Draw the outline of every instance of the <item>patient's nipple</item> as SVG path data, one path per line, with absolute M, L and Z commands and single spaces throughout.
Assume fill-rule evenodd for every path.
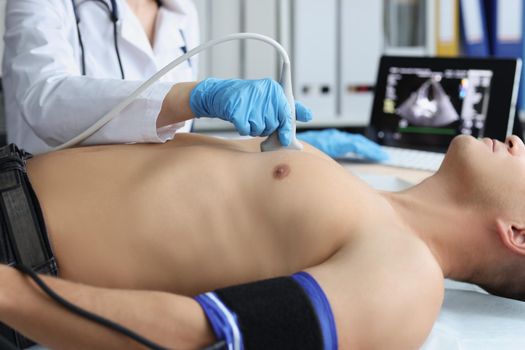
M 278 180 L 284 179 L 284 178 L 288 176 L 291 170 L 288 164 L 280 164 L 276 166 L 273 171 L 273 177 Z

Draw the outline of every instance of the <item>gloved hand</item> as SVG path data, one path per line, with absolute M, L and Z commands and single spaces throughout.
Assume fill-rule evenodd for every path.
M 282 88 L 278 83 L 271 79 L 253 80 L 223 80 L 212 78 L 208 78 L 199 83 L 193 90 L 190 96 L 190 108 L 196 117 L 207 117 L 218 118 L 233 123 L 240 135 L 261 136 L 267 136 L 277 130 L 282 146 L 288 146 L 291 141 L 292 124 L 290 108 Z M 306 122 L 312 119 L 311 111 L 296 101 L 296 119 L 302 122 Z
M 340 157 L 350 152 L 369 160 L 376 161 L 388 160 L 388 155 L 376 143 L 371 141 L 362 135 L 343 132 L 335 129 L 326 129 L 319 131 L 309 131 L 297 134 L 298 139 L 306 142 L 319 149 L 328 155 L 334 158 Z

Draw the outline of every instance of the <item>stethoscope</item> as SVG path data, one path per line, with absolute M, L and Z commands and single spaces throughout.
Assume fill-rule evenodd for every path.
M 75 17 L 79 44 L 81 51 L 81 63 L 82 75 L 86 75 L 86 70 L 85 49 L 80 28 L 80 17 L 77 9 L 82 5 L 90 1 L 94 1 L 104 6 L 109 14 L 110 20 L 113 24 L 113 35 L 115 52 L 119 66 L 122 79 L 125 79 L 125 75 L 118 42 L 118 30 L 119 12 L 116 0 L 110 0 L 111 6 L 104 0 L 84 0 L 77 5 L 76 0 L 71 0 Z M 182 54 L 187 54 L 187 47 L 184 33 L 181 29 L 180 32 L 181 36 L 185 44 L 181 48 Z M 161 7 L 161 0 L 156 0 L 158 6 Z M 191 61 L 188 60 L 189 67 L 191 68 Z

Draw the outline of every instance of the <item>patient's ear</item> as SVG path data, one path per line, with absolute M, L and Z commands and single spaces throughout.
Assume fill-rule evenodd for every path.
M 497 223 L 497 227 L 498 233 L 504 245 L 513 252 L 521 255 L 525 256 L 525 225 L 518 225 L 509 223 L 498 219 Z

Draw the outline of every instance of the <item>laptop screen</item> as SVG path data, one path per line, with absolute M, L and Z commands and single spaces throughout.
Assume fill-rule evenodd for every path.
M 369 130 L 369 135 L 381 144 L 406 148 L 422 149 L 444 152 L 455 135 L 464 134 L 480 138 L 485 136 L 493 138 L 503 139 L 510 133 L 514 116 L 516 76 L 519 76 L 519 64 L 516 60 L 431 58 L 421 57 L 392 57 L 384 56 L 381 60 L 374 101 L 373 113 Z

